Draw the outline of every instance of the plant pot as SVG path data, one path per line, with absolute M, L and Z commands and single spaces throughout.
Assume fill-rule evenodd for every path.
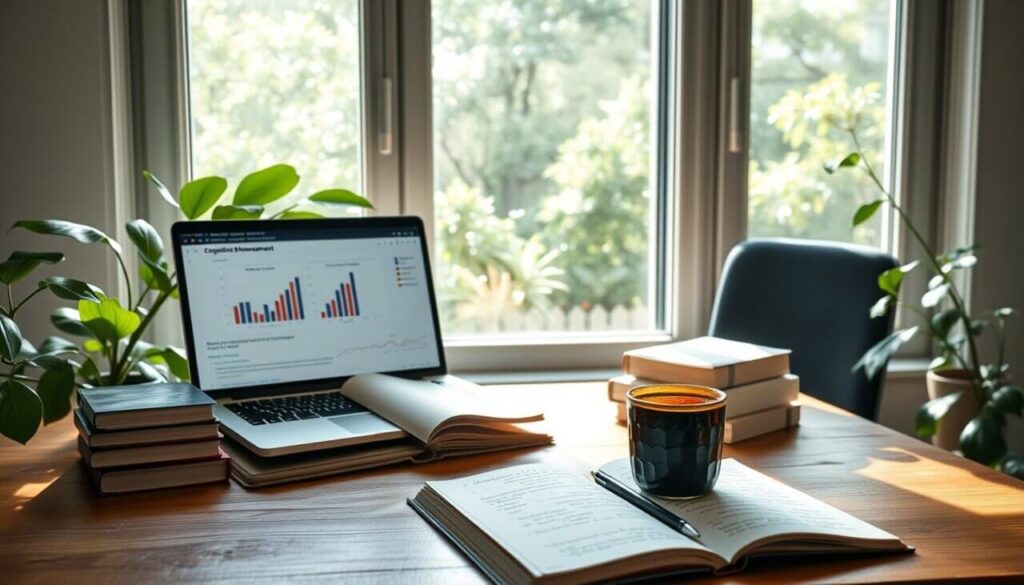
M 965 370 L 944 370 L 940 372 L 928 371 L 926 376 L 929 399 L 939 398 L 963 390 L 964 394 L 947 412 L 939 421 L 936 434 L 931 438 L 933 445 L 951 451 L 960 449 L 959 438 L 964 427 L 977 415 L 978 409 L 975 397 L 972 391 L 970 379 L 971 373 Z

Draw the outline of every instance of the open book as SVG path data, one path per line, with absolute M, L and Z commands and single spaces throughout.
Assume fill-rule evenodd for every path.
M 496 583 L 576 583 L 692 571 L 725 571 L 739 567 L 751 555 L 857 552 L 892 552 L 912 550 L 897 537 L 747 467 L 732 458 L 723 462 L 720 478 L 713 493 L 694 500 L 668 500 L 646 496 L 667 511 L 682 517 L 701 534 L 694 539 L 571 470 L 547 464 L 523 465 L 452 480 L 428 482 L 409 504 L 453 541 Z M 604 465 L 599 471 L 638 491 L 625 458 Z
M 404 430 L 408 435 L 404 439 L 281 457 L 259 457 L 238 444 L 226 440 L 223 447 L 233 459 L 233 475 L 244 487 L 256 487 L 410 461 L 423 462 L 446 457 L 549 444 L 552 439 L 549 435 L 531 431 L 516 424 L 543 420 L 543 415 L 499 394 L 481 392 L 479 386 L 448 377 L 452 382 L 444 384 L 377 374 L 365 374 L 352 377 L 341 388 L 341 393 Z

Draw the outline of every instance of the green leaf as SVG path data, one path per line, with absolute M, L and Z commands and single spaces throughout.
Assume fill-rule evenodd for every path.
M 856 167 L 859 163 L 861 159 L 860 155 L 855 152 L 849 154 L 841 160 L 837 162 L 828 163 L 823 167 L 829 174 L 833 173 L 840 168 L 847 167 Z
M 238 206 L 255 205 L 264 205 L 277 200 L 289 193 L 299 183 L 299 176 L 293 166 L 285 164 L 278 164 L 248 175 L 241 181 L 237 188 L 232 203 Z
M 181 380 L 186 381 L 190 381 L 190 376 L 189 365 L 185 353 L 182 349 L 172 346 L 168 346 L 163 351 L 161 356 L 168 366 L 172 374 Z
M 1024 481 L 1024 457 L 1014 455 L 1004 459 L 1001 465 L 1002 472 L 1018 479 Z
M 963 257 L 969 255 L 973 255 L 974 251 L 978 250 L 982 246 L 974 245 L 955 248 L 957 249 L 944 255 L 937 257 L 937 259 L 940 264 L 945 264 L 954 262 Z
M 217 220 L 244 219 L 259 219 L 265 209 L 258 205 L 225 205 L 223 206 L 218 206 L 213 210 L 212 219 Z
M 82 243 L 105 243 L 119 255 L 122 250 L 120 244 L 101 231 L 90 226 L 62 220 L 22 220 L 15 222 L 13 227 L 26 229 L 33 232 L 46 235 L 54 235 L 68 237 Z
M 94 361 L 87 356 L 79 368 L 77 373 L 80 378 L 87 383 L 95 385 L 98 385 L 102 383 L 102 377 Z
M 1013 315 L 1015 313 L 1015 309 L 1008 307 L 1003 307 L 993 312 L 993 314 L 996 318 L 1001 320 Z
M 931 319 L 931 324 L 934 336 L 938 338 L 945 339 L 953 327 L 960 318 L 960 312 L 955 308 L 949 308 L 933 315 Z
M 981 413 L 967 424 L 960 435 L 960 445 L 963 455 L 969 459 L 985 465 L 990 466 L 1000 461 L 1006 453 L 1006 445 L 1001 415 L 989 408 L 984 408 Z
M 921 406 L 916 414 L 915 423 L 915 432 L 918 437 L 924 439 L 931 437 L 937 432 L 938 425 L 938 421 L 943 418 L 952 406 L 964 395 L 964 391 L 962 390 L 937 398 L 930 400 Z
M 922 306 L 926 308 L 931 308 L 935 307 L 943 300 L 950 290 L 950 285 L 946 283 L 928 291 L 922 296 L 921 301 Z
M 373 209 L 372 203 L 365 198 L 349 190 L 343 189 L 330 189 L 318 192 L 309 197 L 309 200 L 318 203 L 332 205 L 353 206 Z
M 918 330 L 918 325 L 910 328 L 899 330 L 894 332 L 868 350 L 853 367 L 853 371 L 863 368 L 867 377 L 872 380 L 878 372 L 885 368 L 888 362 L 903 344 L 914 336 Z
M 90 339 L 86 339 L 83 344 L 83 348 L 88 352 L 98 353 L 102 351 L 105 345 L 96 339 L 92 338 Z
M 103 291 L 94 285 L 74 279 L 63 277 L 51 277 L 39 282 L 39 286 L 47 288 L 57 297 L 68 300 L 88 300 L 96 302 L 105 297 Z
M 125 226 L 129 237 L 136 246 L 139 252 L 142 257 L 155 262 L 160 260 L 164 253 L 164 246 L 161 237 L 155 228 L 143 219 L 136 219 L 131 221 Z
M 856 210 L 853 220 L 853 226 L 858 226 L 873 217 L 880 207 L 885 201 L 884 199 L 879 199 L 863 205 Z
M 143 170 L 142 173 L 145 178 L 155 187 L 164 200 L 174 207 L 179 207 L 178 203 L 175 200 L 170 191 L 157 177 L 147 170 Z
M 28 339 L 22 338 L 22 346 L 18 358 L 25 360 L 30 359 L 38 355 L 38 351 Z
M 944 355 L 933 358 L 930 362 L 928 368 L 930 370 L 937 371 L 948 368 L 951 365 L 948 357 Z
M 310 211 L 302 210 L 288 210 L 280 214 L 280 219 L 320 219 L 326 217 L 321 214 Z
M 1017 386 L 1009 385 L 1004 385 L 993 393 L 991 398 L 991 402 L 996 409 L 1005 414 L 1013 414 L 1020 417 L 1024 410 L 1024 390 Z
M 62 371 L 71 367 L 68 360 L 51 354 L 38 354 L 29 360 L 29 365 L 49 371 Z
M 887 295 L 880 298 L 871 308 L 869 314 L 871 318 L 877 318 L 886 315 L 895 298 L 891 295 Z
M 188 219 L 193 220 L 201 216 L 216 204 L 227 188 L 227 182 L 223 177 L 212 176 L 196 179 L 185 184 L 182 188 L 179 197 L 182 212 Z
M 139 327 L 141 320 L 137 314 L 122 307 L 116 299 L 106 298 L 99 303 L 83 300 L 78 302 L 78 309 L 82 323 L 100 340 L 115 343 L 119 340 L 130 335 Z
M 140 276 L 147 285 L 161 292 L 169 292 L 175 287 L 167 270 L 167 266 L 166 262 L 161 262 L 140 256 L 142 262 L 139 266 Z
M 0 384 L 0 433 L 9 438 L 22 444 L 26 444 L 36 433 L 43 415 L 42 404 L 39 397 L 31 388 L 20 382 L 11 380 Z
M 44 424 L 49 424 L 65 417 L 71 411 L 71 398 L 75 383 L 75 374 L 71 366 L 66 361 L 62 360 L 63 364 L 61 368 L 49 368 L 43 373 L 37 386 L 36 391 L 42 403 Z
M 60 252 L 34 252 L 16 251 L 11 253 L 6 261 L 0 263 L 0 282 L 8 284 L 15 282 L 25 277 L 41 264 L 54 264 L 63 261 L 66 257 Z
M 22 335 L 18 326 L 13 320 L 5 315 L 0 315 L 0 357 L 8 361 L 14 361 L 19 355 L 21 351 L 23 343 Z
M 56 336 L 51 336 L 46 338 L 37 351 L 42 354 L 54 355 L 64 353 L 74 353 L 78 351 L 78 347 L 69 340 Z
M 970 268 L 977 264 L 978 259 L 975 255 L 971 254 L 967 254 L 958 258 L 954 260 L 950 263 L 953 267 L 959 269 L 963 269 Z
M 158 382 L 165 382 L 167 381 L 166 377 L 160 370 L 145 362 L 137 362 L 132 373 L 141 377 L 146 381 L 143 383 Z
M 51 323 L 59 330 L 65 333 L 79 337 L 93 337 L 92 332 L 82 324 L 78 311 L 67 307 L 62 307 L 55 310 L 51 315 Z
M 904 265 L 884 271 L 878 278 L 878 285 L 881 290 L 894 296 L 898 296 L 900 286 L 904 277 L 918 266 L 919 261 L 914 261 Z

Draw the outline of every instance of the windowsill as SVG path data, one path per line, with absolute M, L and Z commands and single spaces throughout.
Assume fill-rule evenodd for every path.
M 520 384 L 539 383 L 557 383 L 605 381 L 622 373 L 617 369 L 597 369 L 556 370 L 472 372 L 463 374 L 455 372 L 456 375 L 481 385 Z M 893 379 L 899 378 L 908 379 L 923 377 L 929 363 L 928 359 L 907 357 L 893 360 L 888 368 L 887 377 Z

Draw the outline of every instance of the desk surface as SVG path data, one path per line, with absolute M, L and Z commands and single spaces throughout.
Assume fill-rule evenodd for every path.
M 74 427 L 66 420 L 42 430 L 28 448 L 5 445 L 0 449 L 0 558 L 4 582 L 126 582 L 327 580 L 444 582 L 480 582 L 482 577 L 459 552 L 415 514 L 404 502 L 428 479 L 471 473 L 503 465 L 538 460 L 560 460 L 583 469 L 626 454 L 626 429 L 614 423 L 614 407 L 605 401 L 604 384 L 582 383 L 492 388 L 494 392 L 515 392 L 526 401 L 545 404 L 550 428 L 559 443 L 555 447 L 460 458 L 423 465 L 408 465 L 252 491 L 230 484 L 108 497 L 96 496 L 77 458 Z M 1022 582 L 1024 571 L 1024 484 L 935 448 L 806 397 L 801 427 L 725 447 L 728 455 L 897 535 L 918 548 L 915 555 L 840 558 L 819 562 L 760 562 L 741 574 L 712 581 L 744 583 L 816 581 L 866 583 L 986 578 Z

